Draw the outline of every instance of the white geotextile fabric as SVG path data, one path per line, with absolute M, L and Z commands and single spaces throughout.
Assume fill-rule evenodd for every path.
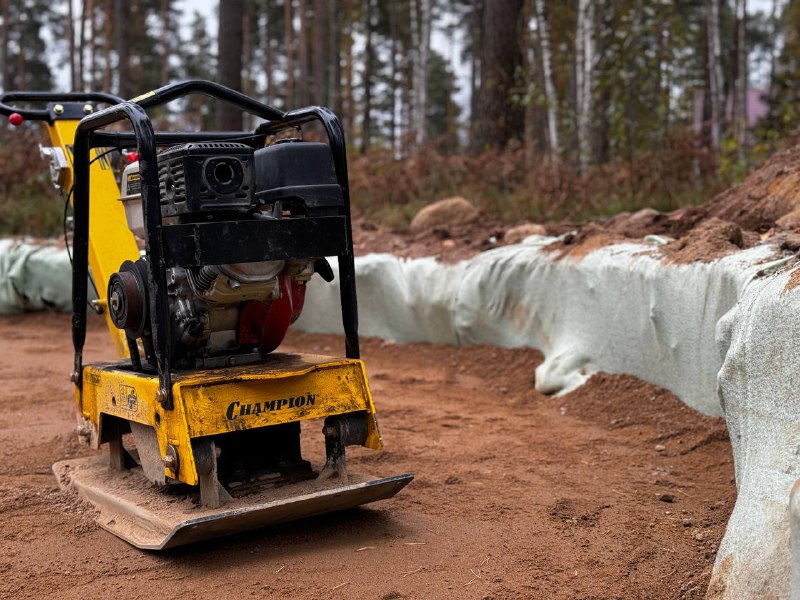
M 13 314 L 25 311 L 49 309 L 66 312 L 72 309 L 71 287 L 72 273 L 68 256 L 64 248 L 50 245 L 35 244 L 13 239 L 1 239 L 0 244 L 0 314 Z
M 716 375 L 723 361 L 714 339 L 717 321 L 734 306 L 744 285 L 761 266 L 753 266 L 771 253 L 768 247 L 755 248 L 716 262 L 667 266 L 650 254 L 655 246 L 630 244 L 601 248 L 578 261 L 542 252 L 541 247 L 553 239 L 536 236 L 519 245 L 500 248 L 453 265 L 444 265 L 431 258 L 405 260 L 389 255 L 369 255 L 356 260 L 360 334 L 391 339 L 399 343 L 426 342 L 454 344 L 487 343 L 508 347 L 529 346 L 541 349 L 546 359 L 536 372 L 536 388 L 548 394 L 576 389 L 596 370 L 633 374 L 672 391 L 690 406 L 707 414 L 722 415 L 716 392 Z M 337 283 L 327 284 L 314 277 L 306 296 L 306 306 L 296 326 L 307 331 L 341 333 Z
M 797 548 L 790 564 L 789 523 L 789 500 L 792 487 L 800 475 L 800 300 L 800 289 L 786 289 L 792 272 L 786 270 L 768 277 L 756 279 L 747 287 L 739 304 L 720 323 L 718 331 L 720 345 L 729 348 L 719 375 L 719 390 L 733 448 L 738 497 L 718 552 L 708 598 L 788 598 L 790 594 L 791 563 L 798 565 Z M 794 598 L 800 598 L 800 590 L 795 590 Z

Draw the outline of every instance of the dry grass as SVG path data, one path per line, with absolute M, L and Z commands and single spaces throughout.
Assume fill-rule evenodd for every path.
M 39 155 L 38 143 L 45 143 L 45 139 L 39 136 L 35 127 L 25 127 L 15 130 L 0 125 L 0 235 L 23 234 L 38 236 L 49 236 L 56 235 L 62 230 L 63 210 L 63 202 L 52 187 L 47 164 Z
M 704 202 L 745 175 L 738 172 L 715 173 L 707 153 L 694 150 L 689 139 L 675 139 L 668 147 L 639 156 L 632 162 L 618 162 L 597 167 L 582 176 L 564 162 L 555 163 L 539 156 L 526 167 L 524 148 L 513 146 L 503 151 L 487 152 L 478 155 L 442 153 L 432 146 L 423 149 L 413 157 L 397 160 L 388 153 L 376 152 L 350 158 L 350 178 L 353 204 L 369 218 L 396 227 L 404 227 L 422 206 L 447 196 L 460 195 L 466 197 L 482 209 L 510 222 L 525 220 L 546 221 L 577 221 L 650 207 L 663 211 Z
M 355 209 L 371 219 L 393 227 L 404 228 L 422 206 L 444 197 L 459 195 L 466 197 L 483 210 L 509 222 L 526 220 L 543 221 L 576 221 L 649 207 L 664 211 L 703 202 L 743 177 L 743 172 L 724 168 L 715 171 L 707 155 L 693 147 L 690 138 L 676 138 L 663 148 L 638 156 L 631 162 L 618 162 L 598 167 L 581 176 L 565 162 L 556 163 L 539 156 L 526 167 L 525 152 L 521 146 L 475 155 L 440 151 L 435 144 L 421 149 L 416 155 L 398 160 L 388 152 L 374 151 L 366 155 L 350 155 L 351 196 Z M 57 235 L 61 232 L 63 204 L 50 185 L 46 163 L 39 158 L 37 145 L 42 140 L 33 126 L 15 130 L 0 126 L 0 235 L 25 234 L 40 236 Z

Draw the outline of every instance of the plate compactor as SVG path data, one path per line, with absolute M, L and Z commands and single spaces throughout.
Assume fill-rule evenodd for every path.
M 73 308 L 74 382 L 79 439 L 96 450 L 106 443 L 109 454 L 61 461 L 52 467 L 62 487 L 72 486 L 97 509 L 99 525 L 139 548 L 158 550 L 392 497 L 414 477 L 409 473 L 380 479 L 347 471 L 344 450 L 353 445 L 381 450 L 381 441 L 364 365 L 359 358 L 355 280 L 344 134 L 338 118 L 320 106 L 284 112 L 210 81 L 174 83 L 128 101 L 107 94 L 10 92 L 0 96 L 0 111 L 16 126 L 26 119 L 43 121 L 53 144 L 41 152 L 49 161 L 54 184 L 73 205 Z M 335 274 L 325 257 L 337 257 L 346 358 L 277 352 L 289 326 L 301 314 L 308 280 L 317 275 L 330 283 Z M 262 123 L 252 132 L 154 132 L 147 110 L 198 92 L 256 116 Z M 95 284 L 98 298 L 88 305 L 103 313 L 121 358 L 118 362 L 83 364 L 89 281 Z M 326 457 L 314 465 L 301 456 L 301 422 L 315 419 L 321 427 Z M 329 143 L 302 140 L 302 126 L 318 121 Z M 115 167 L 114 155 L 129 159 L 124 169 Z

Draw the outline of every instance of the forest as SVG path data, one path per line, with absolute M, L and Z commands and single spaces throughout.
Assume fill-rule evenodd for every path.
M 420 206 L 446 196 L 463 195 L 487 212 L 507 221 L 577 220 L 647 207 L 665 210 L 702 202 L 741 179 L 773 152 L 795 143 L 800 97 L 800 0 L 505 0 L 209 0 L 208 5 L 180 0 L 1 0 L 0 61 L 3 90 L 103 90 L 129 98 L 173 80 L 200 78 L 215 80 L 284 109 L 324 104 L 340 115 L 347 133 L 354 203 L 364 216 L 401 229 Z M 58 227 L 60 208 L 46 192 L 44 168 L 32 160 L 38 133 L 30 126 L 22 146 L 5 125 L 0 130 L 0 228 L 6 233 L 48 234 Z M 157 125 L 186 130 L 250 128 L 237 113 L 195 97 L 158 117 Z

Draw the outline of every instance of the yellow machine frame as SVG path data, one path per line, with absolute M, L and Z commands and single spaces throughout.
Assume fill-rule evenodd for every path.
M 111 416 L 154 427 L 164 464 L 164 476 L 192 485 L 198 484 L 198 474 L 191 444 L 191 439 L 223 433 L 363 411 L 367 419 L 368 434 L 363 446 L 377 450 L 382 448 L 373 402 L 362 360 L 306 355 L 275 354 L 264 364 L 178 373 L 173 380 L 174 409 L 165 411 L 156 399 L 158 376 L 130 371 L 123 363 L 95 363 L 84 366 L 82 391 L 76 387 L 76 404 L 81 420 L 78 432 L 94 449 L 107 440 L 104 429 Z M 91 190 L 89 242 L 89 262 L 99 297 L 96 304 L 106 309 L 109 278 L 125 260 L 135 260 L 140 256 L 136 241 L 127 226 L 123 205 L 118 201 L 119 191 L 111 165 L 104 158 L 102 149 L 96 149 L 91 169 Z M 72 144 L 79 120 L 56 120 L 47 127 L 52 144 L 64 152 L 69 166 L 62 187 L 69 190 L 72 185 Z M 116 328 L 105 310 L 108 328 L 120 358 L 128 356 L 124 331 Z

